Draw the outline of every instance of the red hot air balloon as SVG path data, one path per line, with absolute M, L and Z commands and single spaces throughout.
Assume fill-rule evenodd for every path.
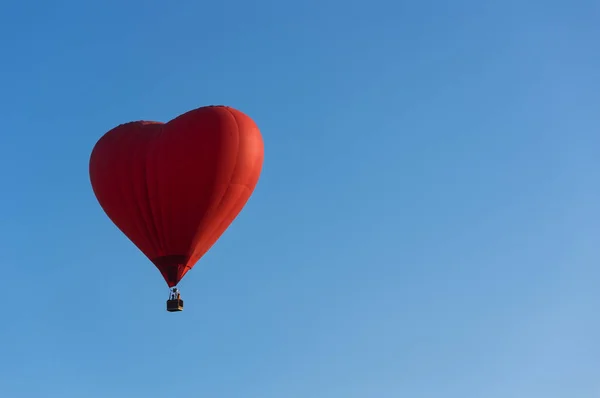
M 263 163 L 264 147 L 260 131 L 252 119 L 238 110 L 223 106 L 208 106 L 189 111 L 166 123 L 145 121 L 132 122 L 120 125 L 109 131 L 97 142 L 91 154 L 89 168 L 92 188 L 102 208 L 115 225 L 145 254 L 161 273 L 172 292 L 167 306 L 170 311 L 182 310 L 183 304 L 175 287 L 183 277 L 212 246 L 241 211 L 251 195 L 259 179 Z

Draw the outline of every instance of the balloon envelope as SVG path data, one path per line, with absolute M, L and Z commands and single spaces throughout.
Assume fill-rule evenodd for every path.
M 192 110 L 166 123 L 146 121 L 140 121 L 123 124 L 107 132 L 96 144 L 91 154 L 89 168 L 92 188 L 103 210 L 114 223 L 152 262 L 161 273 L 169 287 L 175 286 L 195 264 L 212 246 L 241 211 L 251 195 L 258 181 L 263 164 L 264 148 L 261 134 L 252 119 L 240 111 L 224 106 L 209 106 Z

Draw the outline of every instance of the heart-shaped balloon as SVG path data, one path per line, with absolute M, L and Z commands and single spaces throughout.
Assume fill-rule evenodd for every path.
M 175 286 L 182 278 L 212 246 L 241 211 L 251 195 L 258 181 L 263 164 L 264 148 L 260 131 L 252 119 L 240 111 L 224 106 L 208 106 L 189 111 L 166 123 L 142 121 L 123 124 L 107 132 L 96 144 L 91 154 L 89 169 L 92 188 L 102 208 L 113 222 L 152 262 L 162 274 L 169 287 Z

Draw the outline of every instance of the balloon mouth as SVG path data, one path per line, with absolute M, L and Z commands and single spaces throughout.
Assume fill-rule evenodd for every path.
M 176 286 L 185 274 L 190 268 L 187 264 L 189 257 L 186 255 L 169 255 L 158 257 L 152 260 L 153 263 L 161 273 L 166 282 L 170 288 Z

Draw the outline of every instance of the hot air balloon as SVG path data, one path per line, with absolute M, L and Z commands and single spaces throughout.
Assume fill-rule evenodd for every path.
M 258 127 L 250 117 L 238 110 L 224 106 L 206 106 L 189 111 L 166 123 L 147 121 L 138 121 L 122 124 L 105 133 L 95 145 L 90 156 L 89 170 L 92 189 L 101 207 L 110 219 L 157 268 L 171 290 L 166 309 L 171 312 L 183 310 L 183 303 L 177 285 L 219 238 L 237 216 L 250 198 L 260 177 L 264 154 L 263 140 Z

